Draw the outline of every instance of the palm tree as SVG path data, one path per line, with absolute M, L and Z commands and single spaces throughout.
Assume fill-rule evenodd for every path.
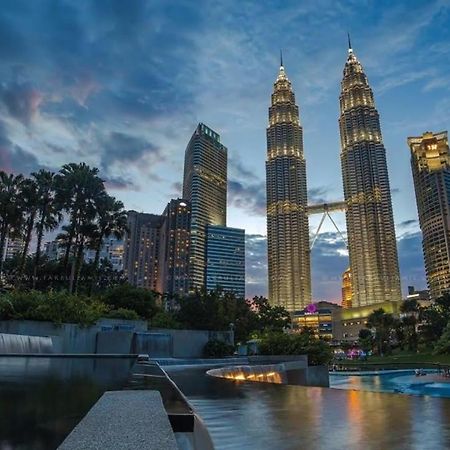
M 56 178 L 56 203 L 69 215 L 69 222 L 66 239 L 67 245 L 64 260 L 64 266 L 67 268 L 71 252 L 74 256 L 70 275 L 69 291 L 72 292 L 76 275 L 79 271 L 87 238 L 92 231 L 91 223 L 93 224 L 97 214 L 97 207 L 105 193 L 103 181 L 98 176 L 98 169 L 90 167 L 84 163 L 71 163 L 63 166 Z
M 393 315 L 385 312 L 383 308 L 378 309 L 373 311 L 369 316 L 367 322 L 367 327 L 370 329 L 374 328 L 376 332 L 375 337 L 377 344 L 378 354 L 382 356 L 383 354 L 383 342 L 388 339 L 391 331 L 394 325 L 394 320 Z
M 22 277 L 24 270 L 29 247 L 30 244 L 35 223 L 36 216 L 38 211 L 38 190 L 37 183 L 31 179 L 25 179 L 22 184 L 22 188 L 20 194 L 20 202 L 25 218 L 25 228 L 23 237 L 24 243 L 20 259 L 19 272 L 19 279 Z
M 24 179 L 22 175 L 17 175 L 17 176 L 0 171 L 0 275 L 2 274 L 3 268 L 3 258 L 7 237 L 16 237 L 18 236 L 23 217 L 23 213 L 19 199 L 22 186 Z
M 37 186 L 37 216 L 38 218 L 36 226 L 37 236 L 37 240 L 36 251 L 34 260 L 33 281 L 33 287 L 35 287 L 41 254 L 42 241 L 44 232 L 54 230 L 58 225 L 62 218 L 60 207 L 56 202 L 55 180 L 55 173 L 41 169 L 39 172 L 31 174 Z
M 98 269 L 100 258 L 100 254 L 104 238 L 107 237 L 113 236 L 118 239 L 122 239 L 124 235 L 128 230 L 127 225 L 127 213 L 124 209 L 123 203 L 110 196 L 105 193 L 105 194 L 98 203 L 97 208 L 97 212 L 98 216 L 96 224 L 96 229 L 93 235 L 93 239 L 90 245 L 95 249 L 94 268 L 95 280 L 92 281 L 90 288 L 90 292 L 92 291 L 92 287 L 98 276 Z

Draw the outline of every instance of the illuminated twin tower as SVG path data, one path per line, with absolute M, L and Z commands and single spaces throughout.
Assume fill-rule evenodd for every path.
M 341 160 L 345 202 L 336 203 L 336 209 L 345 209 L 346 215 L 349 255 L 352 280 L 352 306 L 356 307 L 400 300 L 401 293 L 395 233 L 385 150 L 382 139 L 378 113 L 374 104 L 373 94 L 361 64 L 353 52 L 349 41 L 349 50 L 341 85 L 340 112 Z M 267 188 L 267 213 L 269 298 L 272 303 L 283 306 L 290 311 L 301 310 L 311 303 L 310 241 L 309 236 L 308 214 L 327 211 L 334 205 L 320 205 L 308 206 L 307 197 L 306 166 L 303 149 L 303 132 L 293 90 L 281 60 L 279 74 L 274 84 L 267 131 L 267 159 L 266 166 Z

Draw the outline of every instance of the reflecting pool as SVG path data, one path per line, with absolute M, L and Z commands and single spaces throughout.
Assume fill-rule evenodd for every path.
M 352 389 L 377 392 L 393 392 L 414 395 L 425 395 L 435 397 L 450 398 L 450 380 L 438 374 L 436 370 L 426 370 L 424 376 L 415 376 L 414 370 L 394 370 L 382 373 L 352 374 L 330 374 L 330 387 L 341 389 Z
M 292 450 L 297 449 L 316 450 L 343 449 L 356 450 L 365 449 L 438 449 L 450 447 L 450 400 L 446 399 L 360 391 L 280 385 L 227 380 L 205 376 L 205 369 L 186 369 L 166 368 L 169 374 L 185 394 L 204 421 L 218 449 Z
M 30 357 L 0 357 L 0 449 L 41 450 L 55 449 L 106 390 L 119 389 L 123 386 L 128 378 L 129 370 L 135 359 Z

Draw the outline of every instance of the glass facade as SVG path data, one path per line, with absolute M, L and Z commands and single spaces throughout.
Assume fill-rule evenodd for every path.
M 352 306 L 356 307 L 401 300 L 399 269 L 391 197 L 385 150 L 382 138 L 378 112 L 375 107 L 373 94 L 361 64 L 350 47 L 341 85 L 339 126 L 341 141 L 341 162 L 343 178 L 344 195 L 347 206 L 346 216 L 350 265 L 352 280 Z
M 422 242 L 427 280 L 430 291 L 430 296 L 433 301 L 450 291 L 450 153 L 447 132 L 436 133 L 426 132 L 421 136 L 408 138 L 408 142 L 411 152 L 411 164 L 414 182 L 419 220 L 423 238 Z
M 190 277 L 190 289 L 202 288 L 205 284 L 204 280 L 205 268 L 205 228 L 208 224 L 226 226 L 227 185 L 227 148 L 221 144 L 219 134 L 200 122 L 191 138 L 185 153 L 183 192 L 183 198 L 190 202 L 191 208 L 191 235 L 189 269 Z
M 224 291 L 233 292 L 238 296 L 245 298 L 245 231 L 242 229 L 231 228 L 223 226 L 208 225 L 206 229 L 206 265 L 205 274 L 207 291 L 213 290 L 221 287 Z

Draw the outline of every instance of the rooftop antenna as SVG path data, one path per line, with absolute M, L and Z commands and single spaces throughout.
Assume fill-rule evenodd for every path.
M 352 51 L 352 48 L 350 36 L 349 32 L 347 33 L 348 37 L 348 47 L 349 51 Z
M 280 48 L 280 66 L 283 67 L 283 58 L 282 51 Z

